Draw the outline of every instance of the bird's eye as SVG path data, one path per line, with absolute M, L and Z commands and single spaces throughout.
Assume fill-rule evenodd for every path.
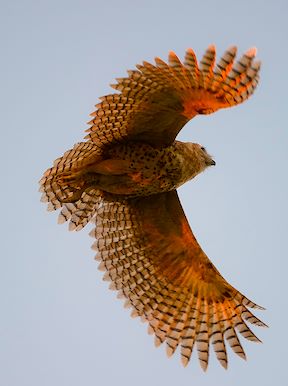
M 207 152 L 205 147 L 202 146 L 201 149 L 203 151 L 206 153 Z

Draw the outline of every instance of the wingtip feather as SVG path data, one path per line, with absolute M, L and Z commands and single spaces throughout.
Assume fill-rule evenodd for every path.
M 257 53 L 257 49 L 256 47 L 252 47 L 246 51 L 245 55 L 251 58 L 255 57 Z

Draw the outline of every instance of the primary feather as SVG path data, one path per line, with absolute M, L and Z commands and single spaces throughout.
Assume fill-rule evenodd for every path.
M 245 354 L 237 333 L 249 340 L 260 342 L 245 322 L 265 326 L 248 308 L 262 309 L 229 284 L 220 274 L 201 248 L 194 236 L 183 211 L 176 190 L 181 185 L 215 163 L 202 145 L 180 142 L 175 140 L 178 133 L 188 120 L 199 114 L 208 114 L 243 102 L 253 93 L 258 83 L 260 63 L 254 61 L 256 49 L 249 50 L 235 63 L 236 47 L 229 48 L 215 66 L 216 48 L 210 45 L 198 65 L 193 49 L 187 50 L 183 64 L 173 51 L 169 53 L 168 64 L 159 58 L 155 58 L 155 65 L 145 62 L 128 72 L 128 77 L 118 79 L 113 87 L 120 92 L 102 97 L 92 117 L 85 142 L 77 144 L 54 162 L 53 166 L 45 172 L 39 184 L 43 200 L 51 211 L 60 208 L 59 223 L 68 221 L 70 230 L 81 230 L 90 220 L 96 224 L 91 236 L 96 239 L 92 247 L 97 251 L 96 258 L 100 262 L 99 269 L 105 271 L 104 279 L 111 282 L 110 288 L 118 291 L 119 297 L 125 298 L 125 307 L 132 307 L 132 316 L 139 317 L 149 325 L 149 332 L 155 334 L 155 345 L 166 342 L 169 357 L 179 346 L 183 365 L 188 365 L 193 349 L 197 350 L 201 367 L 206 370 L 209 359 L 209 348 L 211 344 L 221 365 L 226 368 L 228 363 L 226 347 L 227 343 L 237 355 L 245 359 Z

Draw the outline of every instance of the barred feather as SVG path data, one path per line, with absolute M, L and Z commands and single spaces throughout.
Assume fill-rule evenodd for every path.
M 156 66 L 145 61 L 134 70 L 128 71 L 128 77 L 117 79 L 117 84 L 111 86 L 121 93 L 113 94 L 101 98 L 102 102 L 97 105 L 97 110 L 91 115 L 95 118 L 90 121 L 91 126 L 85 138 L 103 146 L 127 140 L 141 140 L 156 145 L 166 146 L 172 143 L 180 130 L 188 120 L 199 114 L 208 114 L 216 111 L 221 108 L 226 108 L 243 102 L 252 95 L 258 83 L 259 78 L 260 62 L 254 62 L 257 49 L 251 48 L 235 64 L 236 47 L 232 47 L 226 51 L 215 67 L 216 48 L 212 44 L 206 51 L 198 67 L 196 56 L 192 49 L 188 49 L 183 64 L 173 51 L 169 52 L 168 64 L 159 58 L 155 58 Z
M 215 59 L 216 53 L 215 46 L 211 45 L 212 46 L 209 46 L 204 55 L 200 63 L 201 75 L 200 85 L 205 89 L 209 89 L 209 85 L 210 83 L 213 79 L 215 75 L 214 72 Z
M 137 156 L 148 159 L 140 161 L 141 169 L 152 166 L 148 163 L 164 148 L 173 143 L 178 133 L 188 120 L 199 114 L 206 114 L 241 103 L 253 94 L 259 79 L 260 62 L 255 62 L 256 49 L 250 49 L 235 63 L 236 47 L 229 48 L 215 66 L 215 46 L 209 46 L 199 64 L 192 48 L 186 51 L 184 63 L 171 50 L 167 63 L 156 57 L 154 65 L 144 61 L 136 70 L 130 70 L 127 77 L 117 79 L 117 83 L 111 86 L 119 92 L 102 97 L 92 116 L 86 142 L 77 144 L 54 162 L 53 166 L 45 172 L 40 182 L 41 200 L 48 203 L 49 211 L 61 208 L 58 223 L 69 222 L 69 230 L 80 230 L 90 221 L 95 221 L 95 228 L 89 233 L 95 240 L 92 246 L 97 252 L 95 258 L 99 263 L 99 269 L 105 273 L 103 279 L 110 282 L 110 288 L 118 291 L 118 298 L 124 298 L 126 308 L 131 308 L 131 317 L 139 317 L 148 324 L 148 332 L 155 335 L 155 345 L 166 344 L 167 355 L 171 356 L 179 348 L 182 364 L 187 365 L 195 348 L 202 369 L 206 371 L 209 361 L 209 349 L 213 348 L 221 365 L 227 369 L 228 362 L 226 346 L 227 342 L 237 355 L 245 360 L 245 353 L 237 333 L 251 341 L 260 342 L 246 322 L 262 327 L 266 326 L 247 308 L 264 309 L 245 297 L 225 280 L 210 261 L 197 242 L 189 226 L 175 190 L 163 193 L 166 181 L 161 179 L 160 192 L 151 191 L 145 198 L 144 185 L 137 185 L 138 174 L 131 173 L 132 167 L 127 166 L 127 141 L 133 150 L 131 164 L 135 163 Z M 132 197 L 120 190 L 121 195 L 109 194 L 98 186 L 100 173 L 111 178 L 110 183 L 116 185 L 116 181 L 134 182 L 140 192 L 137 197 Z M 136 144 L 152 145 L 153 152 L 140 154 Z M 117 146 L 116 158 L 111 159 L 110 154 Z M 168 161 L 173 170 L 173 151 Z M 150 188 L 150 174 L 144 182 Z M 153 178 L 160 177 L 153 168 Z M 116 178 L 120 173 L 122 180 Z
M 246 339 L 259 342 L 259 340 L 245 323 L 244 319 L 260 326 L 266 325 L 248 311 L 246 306 L 256 307 L 257 305 L 246 298 L 227 283 L 213 267 L 204 253 L 200 252 L 200 265 L 193 263 L 191 267 L 178 266 L 169 264 L 171 252 L 173 261 L 179 259 L 177 253 L 196 256 L 195 251 L 198 247 L 191 235 L 187 239 L 184 246 L 171 235 L 179 234 L 172 225 L 173 215 L 159 208 L 169 208 L 179 214 L 180 208 L 171 209 L 179 202 L 175 198 L 175 193 L 171 192 L 164 198 L 159 195 L 149 198 L 111 201 L 104 199 L 96 217 L 96 227 L 90 234 L 98 240 L 92 245 L 97 251 L 96 259 L 100 261 L 99 270 L 106 270 L 105 279 L 111 281 L 110 288 L 118 290 L 120 297 L 126 298 L 125 306 L 132 307 L 132 316 L 137 316 L 149 323 L 149 332 L 154 334 L 156 347 L 166 341 L 168 357 L 173 355 L 179 345 L 183 366 L 189 362 L 194 347 L 196 346 L 201 367 L 206 371 L 209 360 L 209 346 L 211 342 L 217 357 L 222 366 L 226 368 L 228 363 L 225 342 L 226 341 L 237 355 L 245 359 L 245 354 L 235 329 Z M 158 210 L 157 215 L 163 217 L 163 222 L 168 223 L 165 232 L 165 243 L 161 231 L 154 221 L 152 199 Z M 207 283 L 198 278 L 205 274 L 206 279 L 213 273 L 211 281 Z M 166 272 L 160 267 L 165 260 L 167 268 Z M 150 235 L 150 226 L 154 233 Z M 168 237 L 166 233 L 172 227 Z M 171 271 L 175 266 L 177 272 Z M 179 278 L 173 282 L 172 277 Z M 187 222 L 184 217 L 181 221 Z
M 41 201 L 48 203 L 48 210 L 55 210 L 62 207 L 58 222 L 62 223 L 66 221 L 70 221 L 69 226 L 69 230 L 80 230 L 87 224 L 96 213 L 101 197 L 101 192 L 96 189 L 82 190 L 81 185 L 85 184 L 81 179 L 81 173 L 92 163 L 101 158 L 102 150 L 96 144 L 86 142 L 76 144 L 73 148 L 65 152 L 63 156 L 55 160 L 53 166 L 46 171 L 40 181 L 40 186 L 39 190 L 42 194 Z M 79 197 L 73 202 L 68 202 L 74 197 Z

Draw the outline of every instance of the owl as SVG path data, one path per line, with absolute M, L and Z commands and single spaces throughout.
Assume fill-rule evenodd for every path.
M 210 45 L 199 64 L 192 49 L 188 49 L 182 63 L 173 51 L 169 53 L 168 64 L 157 57 L 154 64 L 144 62 L 128 72 L 128 76 L 117 80 L 112 86 L 117 92 L 100 98 L 83 142 L 78 143 L 61 157 L 55 160 L 53 166 L 46 171 L 40 181 L 43 202 L 47 202 L 49 210 L 60 209 L 59 222 L 69 222 L 69 229 L 78 231 L 91 221 L 96 225 L 90 234 L 95 240 L 92 248 L 96 250 L 96 259 L 100 262 L 99 269 L 105 271 L 104 278 L 132 310 L 131 316 L 140 318 L 148 324 L 148 332 L 154 334 L 156 347 L 165 342 L 168 356 L 172 355 L 179 346 L 183 366 L 188 365 L 194 347 L 202 368 L 207 370 L 209 355 L 209 346 L 213 348 L 220 363 L 225 369 L 228 365 L 226 344 L 243 359 L 245 355 L 238 334 L 253 342 L 260 342 L 246 322 L 261 326 L 266 326 L 249 309 L 264 309 L 252 302 L 225 280 L 204 252 L 193 234 L 178 197 L 177 188 L 216 163 L 202 145 L 176 140 L 177 134 L 188 121 L 199 114 L 210 114 L 220 109 L 240 104 L 253 94 L 259 79 L 260 62 L 255 61 L 256 49 L 252 47 L 236 62 L 236 47 L 229 48 L 215 65 L 215 47 Z

